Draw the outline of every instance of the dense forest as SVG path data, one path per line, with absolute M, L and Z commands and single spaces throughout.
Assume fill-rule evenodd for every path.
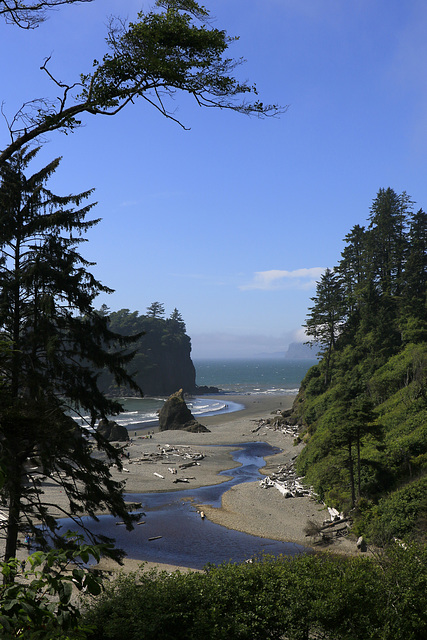
M 316 294 L 306 320 L 306 333 L 319 349 L 319 362 L 306 374 L 293 407 L 292 422 L 303 425 L 300 436 L 307 443 L 297 462 L 299 471 L 327 503 L 353 515 L 357 532 L 382 545 L 393 537 L 416 537 L 425 540 L 427 527 L 427 347 L 426 280 L 427 215 L 422 209 L 414 211 L 414 204 L 406 193 L 398 194 L 390 187 L 379 191 L 372 204 L 366 227 L 356 225 L 345 238 L 345 246 L 337 266 L 326 270 L 317 285 Z
M 128 373 L 132 374 L 135 381 L 142 390 L 145 396 L 159 395 L 164 396 L 172 394 L 182 388 L 186 392 L 191 393 L 196 390 L 195 369 L 190 356 L 191 350 L 191 341 L 186 332 L 186 327 L 181 315 L 175 308 L 170 316 L 166 319 L 164 305 L 158 302 L 153 302 L 147 309 L 145 315 L 139 315 L 138 311 L 132 312 L 126 308 L 110 314 L 106 306 L 101 307 L 100 313 L 109 316 L 109 327 L 113 332 L 125 336 L 139 336 L 138 340 L 132 346 L 135 355 L 128 367 Z M 111 376 L 105 373 L 102 377 L 101 387 L 108 395 L 126 395 L 133 394 L 132 390 L 117 385 Z

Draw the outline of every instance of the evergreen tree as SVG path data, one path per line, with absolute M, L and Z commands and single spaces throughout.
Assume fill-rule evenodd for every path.
M 332 353 L 335 347 L 337 338 L 340 333 L 343 320 L 343 298 L 341 285 L 337 276 L 336 272 L 326 269 L 316 287 L 316 296 L 310 299 L 314 302 L 314 306 L 309 308 L 309 312 L 305 325 L 307 335 L 312 337 L 315 343 L 321 346 L 320 354 L 324 355 L 325 367 L 325 384 L 327 385 L 329 381 L 330 368 Z
M 99 221 L 84 219 L 94 204 L 80 205 L 91 195 L 91 191 L 63 197 L 54 195 L 45 184 L 58 166 L 59 158 L 27 179 L 25 171 L 38 150 L 18 154 L 0 171 L 0 336 L 3 346 L 0 352 L 0 421 L 1 467 L 6 475 L 1 494 L 8 510 L 5 559 L 15 557 L 19 531 L 31 532 L 42 544 L 46 543 L 43 526 L 56 538 L 56 522 L 43 502 L 43 478 L 49 478 L 49 482 L 61 486 L 70 503 L 69 513 L 75 520 L 83 512 L 93 516 L 99 508 L 105 508 L 118 515 L 131 527 L 131 520 L 124 505 L 121 484 L 111 480 L 108 461 L 120 462 L 119 453 L 95 431 L 91 437 L 88 428 L 78 425 L 69 415 L 70 409 L 89 416 L 89 427 L 94 428 L 98 418 L 117 413 L 121 409 L 120 404 L 105 397 L 98 387 L 99 372 L 105 367 L 121 382 L 137 388 L 123 368 L 133 355 L 129 353 L 130 340 L 109 331 L 107 317 L 94 311 L 93 302 L 98 293 L 111 291 L 95 279 L 87 269 L 91 264 L 80 255 L 77 248 L 84 240 L 83 235 Z M 93 457 L 91 453 L 94 443 L 102 452 L 102 456 Z M 36 527 L 36 519 L 42 524 L 42 528 Z M 115 350 L 106 349 L 115 345 Z
M 156 301 L 151 304 L 147 309 L 147 314 L 146 312 L 147 317 L 156 318 L 163 318 L 165 314 L 165 308 L 163 304 L 159 302 Z
M 411 221 L 404 274 L 404 314 L 414 320 L 419 328 L 424 324 L 427 316 L 427 215 L 421 208 L 417 213 L 413 214 Z M 419 338 L 427 340 L 427 336 L 424 329 L 424 333 L 419 335 Z
M 369 241 L 369 256 L 372 276 L 382 294 L 391 296 L 400 294 L 401 289 L 406 247 L 406 232 L 408 220 L 408 213 L 412 204 L 408 195 L 404 192 L 399 195 L 391 188 L 380 189 L 371 207 L 368 241 Z
M 347 313 L 350 317 L 359 310 L 361 302 L 361 297 L 366 274 L 366 233 L 365 228 L 359 225 L 355 225 L 349 234 L 345 236 L 347 244 L 342 253 L 342 258 L 336 270 L 339 275 L 342 285 L 344 302 L 347 309 Z
M 173 334 L 185 334 L 186 330 L 186 326 L 182 316 L 176 307 L 166 322 L 168 323 L 169 331 Z

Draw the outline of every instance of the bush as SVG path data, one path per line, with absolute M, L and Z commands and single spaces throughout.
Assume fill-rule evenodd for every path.
M 85 618 L 86 623 L 94 628 L 89 640 L 200 640 L 280 640 L 305 640 L 317 637 L 326 640 L 416 640 L 427 635 L 427 552 L 425 547 L 419 546 L 404 549 L 395 545 L 388 552 L 375 559 L 365 557 L 337 558 L 330 555 L 306 555 L 291 559 L 266 559 L 243 565 L 224 564 L 218 567 L 210 566 L 202 573 L 137 572 L 127 576 L 121 575 L 90 608 Z
M 378 504 L 365 514 L 358 525 L 359 529 L 364 526 L 364 532 L 367 537 L 377 544 L 382 545 L 388 543 L 393 537 L 404 538 L 409 538 L 420 533 L 420 523 L 424 520 L 427 513 L 427 474 L 394 492 L 389 496 L 381 499 Z

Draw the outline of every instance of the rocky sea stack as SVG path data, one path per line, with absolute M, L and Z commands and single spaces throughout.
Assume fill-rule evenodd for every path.
M 110 421 L 106 419 L 101 419 L 98 424 L 98 432 L 105 437 L 108 441 L 123 442 L 129 440 L 129 434 L 127 429 L 123 426 L 119 425 L 114 421 Z
M 164 404 L 159 413 L 159 423 L 160 431 L 173 430 L 184 430 L 197 433 L 210 431 L 206 427 L 197 422 L 188 407 L 184 399 L 183 389 L 181 389 L 169 397 Z

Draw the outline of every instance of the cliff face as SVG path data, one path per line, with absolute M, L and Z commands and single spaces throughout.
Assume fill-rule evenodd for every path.
M 128 366 L 128 371 L 134 375 L 134 379 L 141 388 L 145 396 L 168 396 L 180 389 L 187 393 L 193 393 L 196 389 L 196 373 L 191 357 L 191 339 L 186 333 L 185 325 L 177 311 L 171 318 L 155 317 L 148 315 L 140 315 L 125 309 L 110 314 L 110 326 L 111 330 L 123 335 L 135 335 L 139 333 L 143 334 L 136 342 L 133 349 L 136 353 L 133 359 Z M 117 395 L 123 395 L 127 393 L 126 389 L 120 388 L 115 384 L 112 378 L 104 378 L 104 388 L 110 393 Z
M 182 336 L 180 340 L 168 344 L 158 340 L 154 332 L 142 337 L 140 344 L 141 351 L 137 353 L 130 366 L 130 370 L 136 372 L 135 379 L 143 391 L 144 395 L 149 396 L 157 395 L 168 396 L 181 388 L 186 393 L 193 393 L 196 388 L 196 372 L 191 357 L 191 342 L 188 336 Z M 151 344 L 149 348 L 145 349 L 145 342 Z

